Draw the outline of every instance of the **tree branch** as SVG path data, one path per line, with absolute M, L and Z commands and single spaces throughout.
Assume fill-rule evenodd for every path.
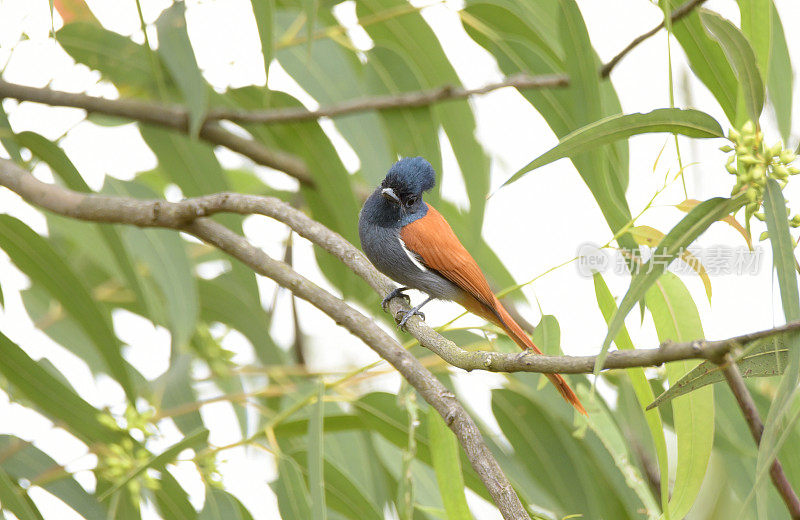
M 284 152 L 270 150 L 257 142 L 231 134 L 213 122 L 220 120 L 226 120 L 239 124 L 257 123 L 262 124 L 273 124 L 312 120 L 324 117 L 337 117 L 359 112 L 428 106 L 441 101 L 463 99 L 511 86 L 520 90 L 569 87 L 569 78 L 564 74 L 532 75 L 521 73 L 509 76 L 500 81 L 475 88 L 447 85 L 429 89 L 346 101 L 340 104 L 313 110 L 302 108 L 285 108 L 247 111 L 223 108 L 210 108 L 199 136 L 210 143 L 227 147 L 250 158 L 257 163 L 283 171 L 310 186 L 314 182 L 302 160 Z M 5 97 L 57 106 L 66 106 L 166 127 L 187 133 L 189 116 L 184 107 L 130 99 L 109 99 L 13 84 L 0 80 L 0 98 Z M 664 27 L 663 23 L 636 38 L 611 60 L 597 71 L 602 78 L 607 78 L 620 60 L 634 48 Z M 673 23 L 687 15 L 706 0 L 690 0 L 672 12 L 671 19 Z
M 396 287 L 394 282 L 376 270 L 363 253 L 338 234 L 277 198 L 231 193 L 214 194 L 173 203 L 162 200 L 148 200 L 81 194 L 56 185 L 43 183 L 11 162 L 0 158 L 0 184 L 17 193 L 30 203 L 69 217 L 97 222 L 130 224 L 142 227 L 162 227 L 181 229 L 196 219 L 223 212 L 242 214 L 260 214 L 282 222 L 304 237 L 338 258 L 383 297 Z M 592 373 L 597 356 L 553 356 L 482 351 L 466 351 L 441 335 L 415 316 L 408 321 L 406 328 L 421 344 L 453 366 L 469 371 L 477 369 L 497 372 Z M 773 328 L 717 341 L 698 340 L 682 343 L 665 343 L 657 348 L 609 352 L 603 369 L 657 366 L 667 362 L 689 359 L 719 360 L 734 347 L 762 338 L 800 329 L 800 321 Z M 396 298 L 388 304 L 393 316 L 409 308 L 402 299 Z
M 121 223 L 142 226 L 171 228 L 189 233 L 229 254 L 260 274 L 273 280 L 326 313 L 338 324 L 363 341 L 394 367 L 442 417 L 457 437 L 476 472 L 486 487 L 504 518 L 508 520 L 530 519 L 516 493 L 486 445 L 476 424 L 450 391 L 412 355 L 369 318 L 299 274 L 286 264 L 271 258 L 244 238 L 220 224 L 202 217 L 209 213 L 203 206 L 214 200 L 225 206 L 224 201 L 237 202 L 233 194 L 225 194 L 174 204 L 161 201 L 151 201 L 83 194 L 54 185 L 41 182 L 8 160 L 0 159 L 0 184 L 19 194 L 28 202 L 62 215 L 88 221 Z M 298 211 L 316 232 L 326 229 Z M 346 241 L 331 231 L 327 231 L 335 241 Z M 384 278 L 385 293 L 392 283 Z
M 474 468 L 483 481 L 505 518 L 527 518 L 516 495 L 483 441 L 475 424 L 453 395 L 417 360 L 370 319 L 300 275 L 285 263 L 273 259 L 235 233 L 205 217 L 221 212 L 264 215 L 285 223 L 296 232 L 334 255 L 365 280 L 382 296 L 394 289 L 394 283 L 376 270 L 361 252 L 339 235 L 278 199 L 231 193 L 216 194 L 172 203 L 161 200 L 144 200 L 79 193 L 53 184 L 43 183 L 10 161 L 0 158 L 0 183 L 33 204 L 62 215 L 88 221 L 129 224 L 144 227 L 162 227 L 185 231 L 217 247 L 316 306 L 364 342 L 395 367 L 442 416 L 458 437 Z M 740 345 L 773 335 L 800 330 L 800 320 L 774 328 L 717 341 L 700 340 L 684 343 L 664 343 L 659 348 L 611 352 L 606 359 L 605 369 L 655 366 L 671 361 L 696 358 L 723 362 L 723 371 L 744 413 L 754 439 L 759 444 L 763 426 L 737 367 L 730 360 L 729 352 Z M 592 373 L 597 356 L 553 356 L 465 351 L 430 328 L 417 317 L 413 317 L 406 328 L 424 345 L 452 365 L 466 370 L 479 369 L 505 372 Z M 800 518 L 800 504 L 776 459 L 770 471 L 773 482 L 795 518 Z M 393 314 L 409 309 L 401 299 L 393 299 L 389 305 Z
M 741 409 L 752 436 L 758 447 L 760 444 L 764 428 L 754 401 L 737 366 L 732 360 L 730 355 L 726 353 L 720 366 L 723 373 Z M 784 502 L 793 520 L 800 520 L 800 500 L 792 488 L 777 457 L 770 466 L 770 476 L 774 486 Z
M 179 106 L 132 99 L 109 99 L 81 94 L 58 91 L 47 88 L 30 87 L 7 82 L 0 78 L 0 100 L 4 98 L 35 102 L 53 106 L 61 106 L 82 109 L 90 113 L 96 113 L 133 120 L 138 122 L 168 128 L 188 135 L 189 130 L 187 110 Z M 208 120 L 200 127 L 199 137 L 212 144 L 226 147 L 249 158 L 258 164 L 282 171 L 306 185 L 314 185 L 313 180 L 303 160 L 293 155 L 282 151 L 272 150 L 253 140 L 233 134 L 222 127 L 216 122 Z

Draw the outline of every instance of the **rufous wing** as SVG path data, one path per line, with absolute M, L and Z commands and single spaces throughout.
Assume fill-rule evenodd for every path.
M 456 236 L 451 227 L 440 213 L 428 204 L 426 215 L 403 227 L 400 235 L 406 247 L 420 258 L 425 266 L 434 270 L 491 309 L 495 309 L 495 297 L 486 279 L 478 265 Z
M 416 220 L 402 228 L 400 235 L 406 247 L 420 258 L 425 267 L 433 269 L 466 292 L 465 298 L 458 302 L 469 311 L 499 326 L 523 349 L 530 349 L 538 354 L 542 354 L 529 337 L 509 314 L 493 293 L 483 273 L 475 261 L 458 239 L 450 226 L 441 214 L 428 204 L 428 210 L 425 216 Z M 563 397 L 586 416 L 586 411 L 575 394 L 560 374 L 547 374 L 548 379 L 554 384 Z

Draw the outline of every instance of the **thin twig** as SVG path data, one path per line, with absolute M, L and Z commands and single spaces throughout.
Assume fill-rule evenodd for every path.
M 733 361 L 730 355 L 726 353 L 720 366 L 723 373 L 741 409 L 752 436 L 757 446 L 760 445 L 764 427 L 754 401 L 737 366 Z M 770 478 L 785 504 L 793 520 L 800 520 L 800 500 L 792 488 L 777 457 L 770 466 Z
M 600 74 L 602 78 L 607 78 L 613 69 L 623 57 L 627 55 L 630 51 L 641 43 L 659 32 L 666 25 L 664 20 L 659 25 L 632 40 L 628 45 L 608 62 L 600 69 Z M 694 9 L 707 0 L 690 0 L 673 11 L 670 18 L 672 23 L 677 21 L 691 13 Z
M 423 107 L 447 100 L 457 100 L 484 94 L 507 87 L 513 87 L 521 90 L 565 87 L 569 85 L 569 78 L 562 74 L 532 75 L 520 73 L 506 77 L 500 81 L 474 88 L 469 88 L 453 85 L 446 85 L 425 90 L 412 91 L 388 95 L 368 97 L 346 101 L 339 104 L 314 110 L 299 108 L 272 109 L 247 111 L 231 109 L 211 109 L 207 117 L 212 120 L 223 119 L 238 123 L 250 123 L 271 124 L 319 119 L 323 117 L 333 118 L 359 112 Z

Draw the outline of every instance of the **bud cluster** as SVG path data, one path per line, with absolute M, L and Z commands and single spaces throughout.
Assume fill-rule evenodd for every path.
M 731 196 L 744 192 L 747 199 L 746 212 L 748 221 L 750 215 L 754 215 L 760 220 L 764 220 L 764 213 L 757 213 L 762 202 L 767 179 L 771 178 L 777 181 L 782 189 L 786 186 L 789 176 L 800 173 L 800 169 L 791 165 L 796 158 L 795 152 L 783 148 L 783 144 L 779 142 L 770 147 L 766 145 L 761 131 L 752 121 L 748 121 L 738 130 L 731 127 L 728 137 L 734 146 L 724 146 L 719 149 L 725 152 L 736 152 L 730 156 L 726 164 L 726 170 L 737 177 L 736 183 L 732 190 Z M 795 215 L 790 221 L 791 227 L 800 227 L 800 215 Z
M 125 438 L 118 443 L 106 445 L 101 448 L 97 470 L 100 477 L 116 485 L 122 482 L 136 469 L 146 464 L 151 456 L 147 450 L 134 444 L 133 439 Z M 149 489 L 157 489 L 159 484 L 157 480 L 146 472 L 143 473 L 125 484 L 133 499 L 137 501 L 142 485 Z
M 192 343 L 200 358 L 206 361 L 211 372 L 216 375 L 228 373 L 235 364 L 232 360 L 235 354 L 229 350 L 223 348 L 218 340 L 214 338 L 209 330 L 199 328 L 194 338 Z

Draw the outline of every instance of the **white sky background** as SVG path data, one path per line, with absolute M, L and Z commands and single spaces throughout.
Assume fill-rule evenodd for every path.
M 483 234 L 518 282 L 526 281 L 575 256 L 581 243 L 605 244 L 612 236 L 591 194 L 570 163 L 564 159 L 528 175 L 511 188 L 499 190 L 488 202 Z M 109 128 L 82 121 L 83 111 L 4 100 L 14 131 L 33 130 L 53 139 L 70 132 L 60 143 L 92 188 L 100 188 L 104 174 L 126 179 L 155 166 L 155 159 L 133 125 Z M 47 0 L 0 0 L 0 66 L 7 81 L 116 98 L 114 86 L 100 82 L 98 74 L 74 63 L 49 37 L 50 19 Z M 264 83 L 264 74 L 257 33 L 248 0 L 188 0 L 187 25 L 204 76 L 217 88 Z M 713 297 L 709 305 L 700 278 L 693 274 L 682 276 L 697 303 L 707 338 L 719 338 L 770 327 L 783 321 L 767 243 L 762 243 L 761 269 L 755 276 L 712 275 Z M 492 189 L 497 189 L 514 171 L 558 142 L 536 111 L 512 88 L 471 99 L 477 113 L 479 138 L 492 158 Z M 607 330 L 596 304 L 591 278 L 580 276 L 574 263 L 551 273 L 523 289 L 533 306 L 520 310 L 535 324 L 542 312 L 555 315 L 561 324 L 562 349 L 569 354 L 596 354 Z M 26 279 L 0 251 L 0 281 L 7 304 L 0 312 L 0 329 L 35 358 L 47 357 L 68 374 L 81 396 L 96 406 L 115 405 L 111 410 L 122 413 L 123 394 L 116 384 L 104 378 L 94 382 L 85 364 L 35 329 L 22 306 L 19 291 L 29 286 Z M 666 38 L 663 32 L 640 45 L 617 65 L 611 77 L 626 113 L 669 106 Z M 596 50 L 605 62 L 635 37 L 659 23 L 661 11 L 646 0 L 578 0 Z M 376 360 L 374 353 L 310 305 L 298 303 L 312 369 L 348 369 Z M 0 393 L 0 433 L 11 433 L 30 440 L 73 471 L 90 468 L 95 464 L 80 443 L 42 417 L 13 404 Z M 466 86 L 479 86 L 503 77 L 491 57 L 467 37 L 452 9 L 439 4 L 422 10 Z M 635 136 L 630 142 L 630 185 L 626 194 L 633 214 L 637 215 L 660 186 L 668 169 L 674 175 L 678 168 L 671 135 Z M 257 519 L 276 515 L 275 499 L 265 483 L 274 477 L 272 462 L 258 453 L 235 450 L 223 453 L 221 466 L 227 487 L 246 504 Z M 689 197 L 701 200 L 729 193 L 734 179 L 723 170 L 725 155 L 717 150 L 722 140 L 680 140 L 683 163 L 699 163 L 685 171 Z M 150 379 L 168 368 L 169 333 L 127 312 L 114 313 L 115 329 L 129 346 L 124 355 Z M 134 1 L 89 0 L 93 12 L 107 28 L 143 41 Z M 725 122 L 724 115 L 709 92 L 688 72 L 681 48 L 672 42 L 677 107 L 687 102 L 681 85 L 687 77 L 694 106 Z M 679 181 L 663 193 L 637 224 L 646 224 L 666 232 L 685 214 L 670 206 L 685 199 Z M 281 256 L 286 228 L 260 216 L 248 218 L 244 230 L 251 241 L 273 256 Z M 37 231 L 46 232 L 44 218 L 8 190 L 0 190 L 0 210 L 24 220 Z M 800 2 L 777 0 L 795 70 L 800 62 L 800 35 L 791 28 L 791 21 L 800 19 Z M 444 161 L 443 192 L 447 198 L 469 207 L 452 152 Z M 742 236 L 724 224 L 715 224 L 698 242 L 700 246 L 744 246 Z M 298 238 L 295 257 L 297 270 L 323 286 L 328 286 L 312 260 L 309 243 Z M 637 312 L 632 312 L 627 326 L 637 347 L 653 347 L 658 342 L 649 316 L 640 328 Z M 291 92 L 311 107 L 317 106 L 273 62 L 269 86 Z M 274 322 L 277 341 L 288 347 L 292 335 L 284 293 Z M 427 321 L 434 326 L 462 312 L 457 305 L 437 302 L 426 307 Z M 70 510 L 43 491 L 32 493 L 46 514 L 70 519 Z M 189 465 L 180 463 L 174 472 L 181 480 L 190 479 L 193 504 L 202 505 L 202 486 Z M 204 407 L 204 416 L 217 426 L 235 423 L 229 404 Z M 497 375 L 473 373 L 458 376 L 462 388 L 497 384 Z M 234 334 L 225 343 L 243 364 L 254 360 L 248 345 Z M 711 0 L 705 5 L 738 23 L 738 11 L 733 0 Z M 357 159 L 336 134 L 332 122 L 324 123 L 350 169 L 358 169 Z M 142 0 L 146 22 L 153 23 L 169 0 Z M 214 427 L 210 441 L 220 445 L 236 440 L 236 427 Z M 624 294 L 630 277 L 606 273 L 606 279 L 617 298 Z M 796 147 L 800 125 L 800 89 L 795 84 L 792 145 Z M 230 151 L 218 151 L 224 166 L 234 167 L 251 164 Z M 768 144 L 780 139 L 768 109 L 763 119 Z M 472 405 L 488 413 L 488 392 L 470 391 Z M 284 177 L 257 166 L 264 179 L 284 187 L 293 185 Z M 800 209 L 797 180 L 784 191 L 790 206 Z M 163 424 L 163 447 L 174 442 L 179 434 L 170 423 Z M 351 1 L 336 12 L 347 25 L 355 21 Z M 387 377 L 375 383 L 377 388 L 396 389 L 397 377 Z M 260 288 L 270 301 L 276 285 L 260 278 Z M 92 475 L 86 470 L 76 475 L 86 486 L 94 486 Z M 41 165 L 34 173 L 43 180 L 53 180 L 47 168 Z M 755 220 L 753 236 L 756 240 L 765 227 Z M 362 31 L 354 31 L 355 42 L 368 44 Z M 481 518 L 494 518 L 491 508 L 482 507 Z M 664 143 L 666 147 L 654 172 L 653 165 Z

